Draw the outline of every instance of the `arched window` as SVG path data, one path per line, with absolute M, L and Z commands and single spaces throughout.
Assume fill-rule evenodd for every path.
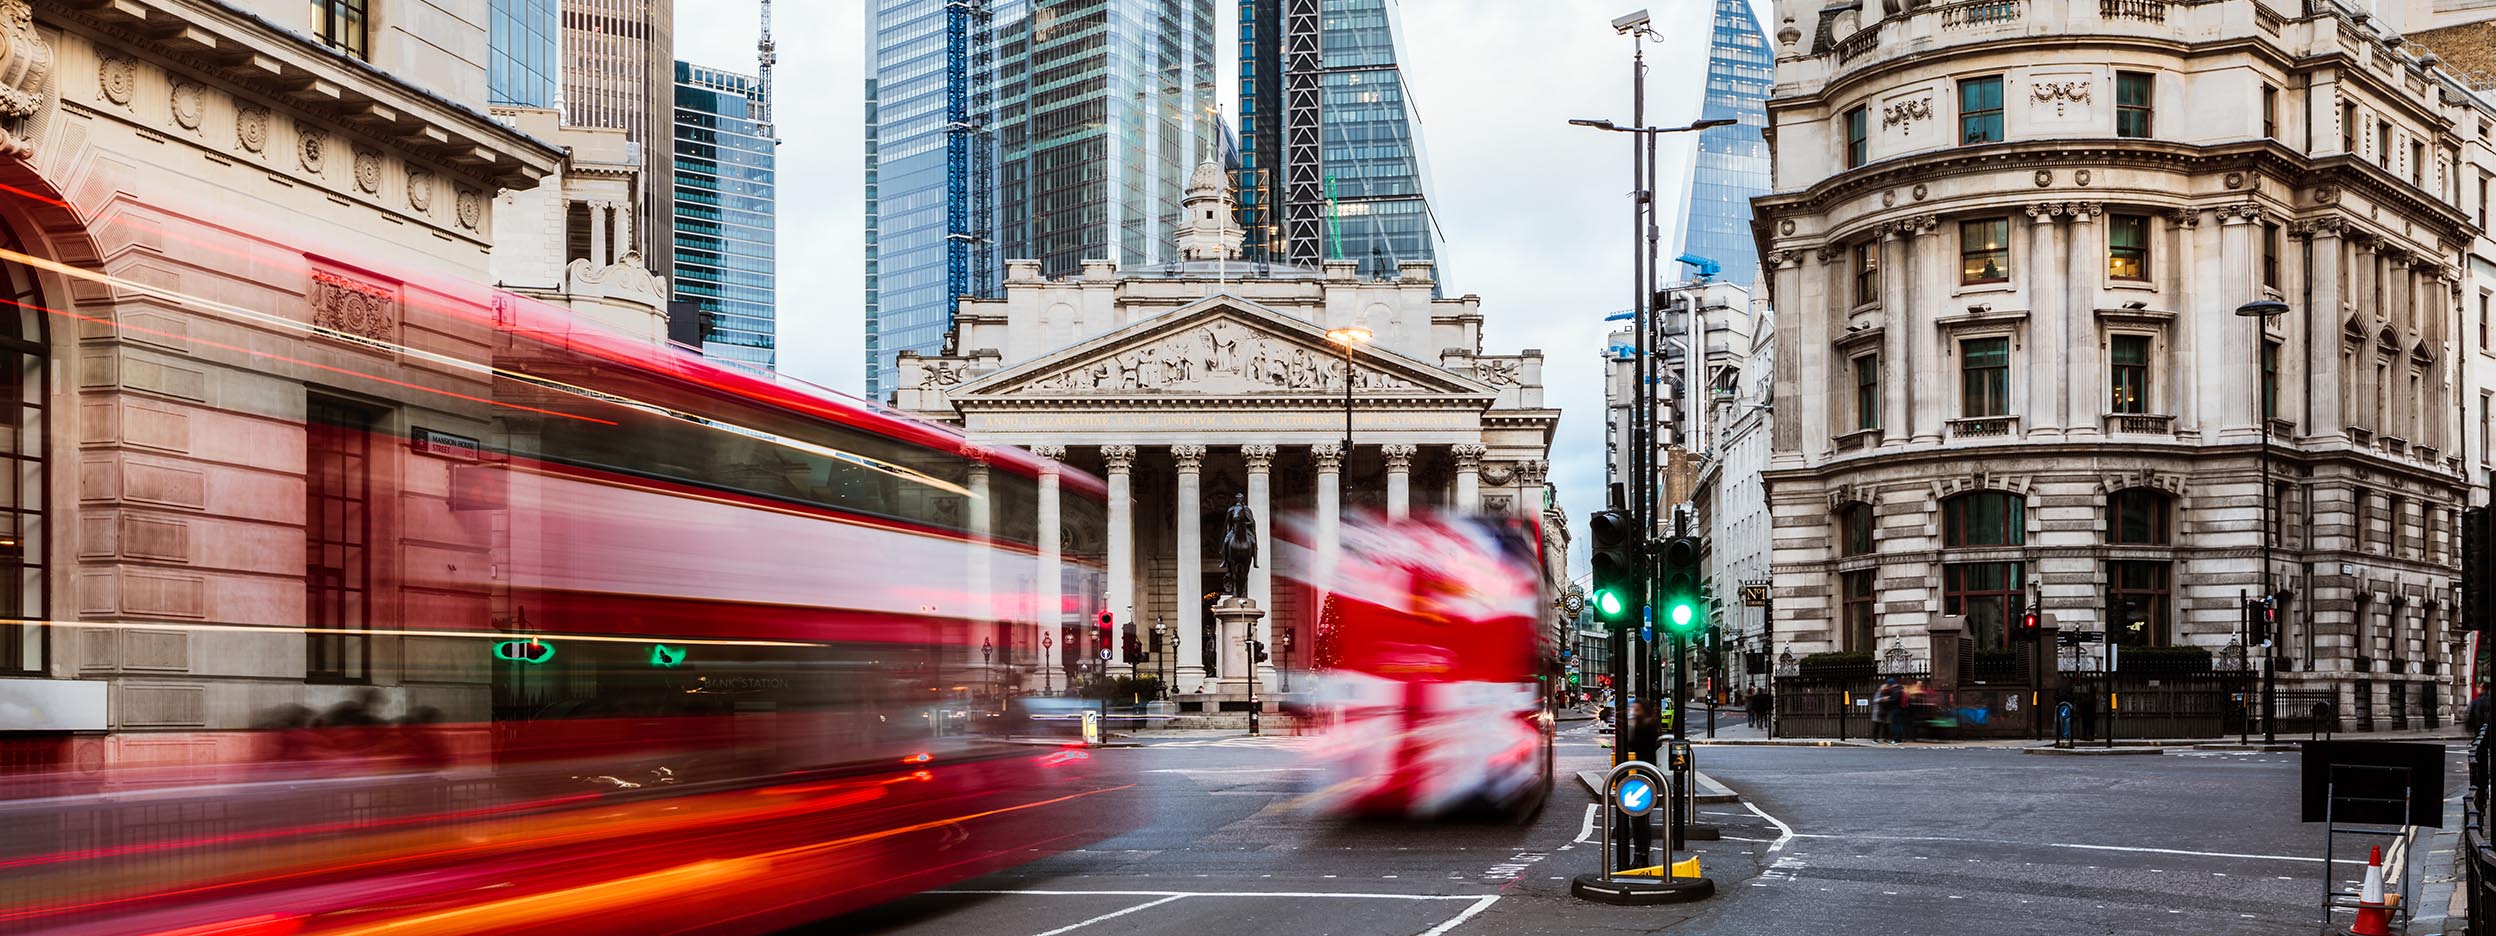
M 48 475 L 43 457 L 47 437 L 45 355 L 47 312 L 32 269 L 16 263 L 0 262 L 0 288 L 8 304 L 0 309 L 0 463 L 0 566 L 0 619 L 39 620 L 47 617 L 44 508 L 48 500 Z M 0 673 L 42 671 L 48 665 L 48 628 L 40 625 L 0 624 Z M 14 251 L 25 252 L 12 231 L 0 223 L 0 243 Z
M 2138 545 L 2169 545 L 2172 541 L 2172 527 L 2170 521 L 2170 497 L 2163 492 L 2149 488 L 2132 488 L 2113 492 L 2108 499 L 2108 515 L 2107 542 L 2113 544 Z
M 1980 491 L 1955 496 L 1943 503 L 1945 546 L 1951 548 L 1986 546 L 2016 546 L 2024 544 L 2024 503 L 2018 496 L 2002 492 Z

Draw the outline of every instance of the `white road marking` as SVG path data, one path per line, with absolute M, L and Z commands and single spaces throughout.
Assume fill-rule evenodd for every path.
M 1601 804 L 1589 803 L 1586 807 L 1581 829 L 1578 835 L 1570 844 L 1583 844 L 1591 842 L 1596 829 L 1596 821 Z
M 1765 812 L 1755 805 L 1746 801 L 1742 804 L 1751 812 L 1775 826 L 1780 831 L 1780 836 L 1767 851 L 1773 853 L 1781 850 L 1797 835 L 1790 826 Z
M 1420 934 L 1420 936 L 1442 936 L 1489 907 L 1500 898 L 1496 895 L 1480 897 L 1476 902 L 1452 918 Z
M 991 889 L 951 889 L 930 891 L 926 893 L 950 895 L 1068 896 L 1207 897 L 1292 898 L 1345 898 L 1432 901 L 1485 900 L 1477 895 L 1396 894 L 1364 892 L 1237 892 L 1215 891 L 1125 890 L 1013 890 Z
M 2309 856 L 2269 855 L 2242 853 L 2228 853 L 2158 848 L 2049 842 L 2044 844 L 2049 847 L 2121 852 L 2167 854 L 2191 856 L 2322 863 L 2324 858 Z M 2363 865 L 2364 861 L 2349 859 L 2335 859 L 2335 863 Z
M 1037 934 L 1037 936 L 1055 936 L 1103 921 L 1181 899 L 1181 895 L 1173 895 L 1104 914 L 1056 929 Z

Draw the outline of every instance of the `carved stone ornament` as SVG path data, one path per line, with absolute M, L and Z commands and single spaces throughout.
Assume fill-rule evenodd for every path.
M 421 170 L 414 170 L 409 173 L 407 185 L 407 199 L 410 207 L 420 213 L 429 213 L 434 193 L 434 182 L 432 173 Z
M 238 144 L 251 153 L 260 153 L 266 149 L 271 112 L 265 107 L 252 105 L 240 108 L 237 113 L 236 132 Z
M 2035 171 L 2033 178 L 2034 184 L 2038 187 L 2045 187 L 2050 186 L 2053 180 L 2052 170 L 2040 169 Z
M 354 279 L 347 276 L 322 270 L 314 270 L 311 294 L 312 323 L 315 327 L 345 336 L 383 342 L 391 341 L 395 336 L 397 321 L 397 297 L 395 289 Z
M 128 105 L 134 96 L 137 78 L 137 62 L 126 56 L 107 54 L 99 60 L 99 85 L 104 96 L 114 104 Z
M 2187 207 L 2170 208 L 2168 214 L 2170 221 L 2181 228 L 2198 228 L 2200 216 L 2200 209 Z
M 1344 387 L 1342 358 L 1267 334 L 1224 318 L 1162 338 L 1159 342 L 1084 362 L 1035 380 L 1012 391 L 1016 393 L 1058 394 L 1067 392 L 1144 390 L 1213 394 L 1257 393 L 1276 389 L 1340 393 Z M 1409 391 L 1420 389 L 1412 381 L 1363 366 L 1354 370 L 1354 389 L 1365 391 Z
M 1495 486 L 1507 485 L 1515 479 L 1517 469 L 1514 464 L 1502 462 L 1483 465 L 1480 470 L 1480 476 L 1483 483 Z
M 1766 255 L 1765 259 L 1770 269 L 1778 269 L 1794 261 L 1797 255 L 1797 251 L 1791 250 L 1775 250 Z
M 2316 187 L 2313 193 L 2313 201 L 2317 204 L 2327 205 L 2335 203 L 2339 199 L 2340 193 L 2339 187 L 2334 185 L 2322 185 Z
M 1459 469 L 1478 468 L 1481 460 L 1488 452 L 1487 446 L 1480 443 L 1459 443 L 1451 447 L 1451 451 L 1455 458 Z
M 1207 452 L 1207 448 L 1204 444 L 1190 443 L 1181 443 L 1170 446 L 1176 469 L 1182 472 L 1195 472 L 1201 469 L 1203 459 Z
M 33 28 L 31 6 L 24 0 L 0 0 L 0 156 L 31 156 L 28 125 L 48 102 L 44 90 L 48 85 L 54 54 L 51 45 Z
M 477 191 L 463 188 L 458 191 L 455 203 L 456 218 L 460 226 L 473 230 L 477 228 L 481 222 L 483 209 L 483 198 Z
M 2031 84 L 2031 99 L 2040 104 L 2052 103 L 2055 107 L 2057 116 L 2063 116 L 2067 105 L 2073 103 L 2088 103 L 2090 99 L 2090 82 L 2083 80 L 2073 81 L 2051 81 L 2035 82 Z
M 926 390 L 948 388 L 958 385 L 967 379 L 968 361 L 956 359 L 928 359 L 923 361 L 922 376 L 918 389 Z
M 319 174 L 323 168 L 325 153 L 325 134 L 316 126 L 306 123 L 298 123 L 299 144 L 298 151 L 304 170 Z
M 1791 219 L 1785 219 L 1780 222 L 1779 228 L 1782 235 L 1791 236 L 1796 229 L 1796 223 Z
M 1339 470 L 1344 454 L 1343 446 L 1338 442 L 1316 443 L 1310 447 L 1310 455 L 1313 463 L 1319 472 L 1331 472 Z
M 1483 496 L 1483 511 L 1492 514 L 1504 514 L 1509 512 L 1513 509 L 1514 497 L 1506 494 L 1492 494 Z
M 1477 360 L 1476 378 L 1493 387 L 1522 386 L 1523 361 L 1511 358 L 1483 358 Z
M 1928 120 L 1933 117 L 1933 99 L 1928 96 L 1884 105 L 1882 119 L 1883 129 L 1896 125 L 1906 125 L 1911 126 L 1914 121 L 1922 119 Z
M 188 81 L 176 81 L 172 87 L 169 100 L 171 116 L 180 127 L 187 130 L 197 130 L 201 122 L 205 104 L 205 89 L 197 83 Z
M 1387 470 L 1391 472 L 1409 472 L 1413 458 L 1418 452 L 1418 446 L 1410 444 L 1387 444 L 1381 446 L 1381 453 L 1385 460 Z
M 1528 460 L 1518 463 L 1519 478 L 1525 484 L 1537 486 L 1544 484 L 1548 478 L 1549 462 L 1544 460 Z
M 381 184 L 383 168 L 381 155 L 376 151 L 358 148 L 354 151 L 352 163 L 355 181 L 358 188 L 367 193 L 378 193 Z
M 1279 450 L 1276 445 L 1268 443 L 1249 443 L 1241 446 L 1242 455 L 1251 473 L 1260 473 L 1271 469 L 1272 460 Z
M 1036 456 L 1053 461 L 1063 461 L 1067 453 L 1066 446 L 1058 444 L 1038 444 L 1030 447 L 1030 452 Z
M 1882 192 L 1881 201 L 1884 208 L 1893 207 L 1897 201 L 1897 195 L 1894 189 Z
M 1136 445 L 1103 445 L 1101 450 L 1106 470 L 1117 473 L 1123 473 L 1131 470 L 1137 453 Z
M 2087 169 L 2080 169 L 2074 171 L 2074 180 L 2075 184 L 2081 187 L 2086 187 L 2091 184 L 2092 176 L 2091 171 Z
M 1921 201 L 1927 198 L 1928 192 L 1927 184 L 1919 183 L 1912 187 L 1911 192 L 1911 198 L 1916 201 Z
M 2241 172 L 2228 172 L 2223 177 L 2223 186 L 2229 190 L 2241 188 L 2245 185 L 2245 174 Z

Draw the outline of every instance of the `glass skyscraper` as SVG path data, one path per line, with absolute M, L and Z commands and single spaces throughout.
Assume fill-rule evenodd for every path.
M 763 370 L 776 367 L 775 146 L 756 124 L 765 114 L 756 78 L 677 61 L 674 100 L 673 299 L 697 304 L 704 322 L 702 348 L 706 357 Z
M 1071 275 L 1085 259 L 1112 259 L 1131 269 L 1172 258 L 1179 202 L 1192 166 L 1209 156 L 1214 120 L 1213 0 L 874 0 L 868 6 L 866 303 L 867 396 L 881 400 L 889 391 L 898 351 L 940 353 L 958 296 L 993 291 L 1004 259 L 1039 259 L 1045 276 Z
M 1436 228 L 1429 208 L 1427 166 L 1419 130 L 1420 121 L 1401 73 L 1401 25 L 1396 0 L 1240 0 L 1240 165 L 1236 181 L 1244 251 L 1253 259 L 1314 265 L 1324 259 L 1357 260 L 1363 276 L 1393 276 L 1402 260 L 1436 260 Z
M 1758 256 L 1752 233 L 1751 198 L 1767 193 L 1771 183 L 1769 151 L 1761 132 L 1767 125 L 1765 105 L 1773 80 L 1773 56 L 1748 0 L 1717 0 L 1713 20 L 1710 57 L 1704 90 L 1702 119 L 1736 118 L 1740 123 L 1702 130 L 1684 210 L 1683 252 L 1715 260 L 1722 266 L 1719 280 L 1750 289 L 1758 273 Z
M 536 108 L 552 108 L 560 75 L 558 64 L 559 33 L 556 0 L 492 0 L 490 14 L 489 95 L 490 104 Z

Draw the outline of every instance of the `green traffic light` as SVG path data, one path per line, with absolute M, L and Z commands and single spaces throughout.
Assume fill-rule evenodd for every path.
M 1616 618 L 1622 614 L 1624 610 L 1623 602 L 1620 594 L 1613 591 L 1605 590 L 1596 593 L 1594 599 L 1595 606 L 1599 614 L 1606 618 Z
M 1670 628 L 1676 631 L 1687 631 L 1692 627 L 1695 617 L 1695 607 L 1686 601 L 1675 601 L 1668 609 L 1668 620 Z

